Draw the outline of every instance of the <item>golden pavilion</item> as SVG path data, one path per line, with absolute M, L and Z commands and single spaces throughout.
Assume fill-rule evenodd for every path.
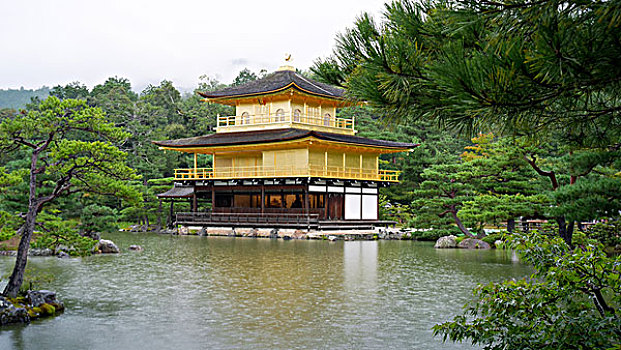
M 208 102 L 235 106 L 235 115 L 217 117 L 216 133 L 204 136 L 154 142 L 160 149 L 194 154 L 194 168 L 175 169 L 173 189 L 159 195 L 161 199 L 187 198 L 191 203 L 191 212 L 176 213 L 176 224 L 210 227 L 339 229 L 376 227 L 393 223 L 378 220 L 378 188 L 400 181 L 398 171 L 380 169 L 378 160 L 381 154 L 400 152 L 412 149 L 416 144 L 370 139 L 356 136 L 355 119 L 337 117 L 337 109 L 353 105 L 344 96 L 344 90 L 330 85 L 311 80 L 296 72 L 293 67 L 286 65 L 263 78 L 241 85 L 214 91 L 198 93 Z M 212 168 L 198 167 L 197 157 L 202 154 L 213 156 Z M 199 203 L 204 203 L 207 209 L 199 210 Z

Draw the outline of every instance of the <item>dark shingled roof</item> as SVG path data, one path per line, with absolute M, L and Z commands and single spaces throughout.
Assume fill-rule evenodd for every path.
M 180 187 L 174 186 L 174 187 L 167 191 L 163 193 L 157 195 L 158 198 L 184 198 L 191 197 L 194 193 L 194 188 L 192 187 Z
M 153 141 L 154 144 L 165 147 L 176 147 L 180 148 L 195 147 L 208 147 L 251 144 L 296 140 L 312 136 L 322 140 L 380 147 L 399 149 L 409 149 L 418 146 L 417 144 L 371 139 L 350 135 L 337 134 L 310 130 L 289 128 L 285 129 L 219 133 L 203 136 L 173 140 L 159 141 Z
M 294 88 L 300 91 L 316 95 L 337 99 L 343 99 L 344 89 L 311 80 L 291 70 L 279 70 L 268 75 L 261 79 L 255 80 L 239 86 L 235 86 L 216 91 L 204 92 L 198 92 L 201 96 L 212 99 L 241 97 L 257 95 L 276 92 L 288 89 L 290 87 Z

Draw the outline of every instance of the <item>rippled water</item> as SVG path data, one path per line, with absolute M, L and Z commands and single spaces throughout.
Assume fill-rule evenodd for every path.
M 67 306 L 67 311 L 59 317 L 34 322 L 26 326 L 13 326 L 0 330 L 0 349 L 287 349 L 421 349 L 472 348 L 467 344 L 443 343 L 432 335 L 430 328 L 458 313 L 476 284 L 523 276 L 530 271 L 507 253 L 499 251 L 436 250 L 428 243 L 392 241 L 329 242 L 325 241 L 288 241 L 250 238 L 182 237 L 148 234 L 115 233 L 106 235 L 120 246 L 123 254 L 71 259 L 32 257 L 28 263 L 31 268 L 53 273 L 57 277 L 49 288 L 55 290 Z M 12 270 L 14 258 L 0 257 L 0 273 L 4 275 Z M 132 243 L 145 247 L 144 252 L 131 252 L 127 249 Z

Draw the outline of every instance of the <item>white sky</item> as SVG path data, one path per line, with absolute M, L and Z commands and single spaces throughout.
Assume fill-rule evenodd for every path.
M 110 76 L 127 77 L 135 90 L 140 90 L 148 84 L 157 84 L 164 79 L 172 80 L 179 89 L 191 89 L 197 86 L 200 75 L 204 74 L 229 84 L 240 70 L 246 67 L 256 72 L 264 68 L 271 72 L 283 63 L 284 53 L 292 53 L 294 67 L 308 69 L 316 58 L 329 55 L 334 45 L 336 34 L 352 26 L 355 18 L 365 11 L 378 15 L 383 8 L 384 0 L 261 0 L 222 0 L 218 1 L 172 0 L 2 0 L 0 7 L 0 88 L 37 88 L 43 85 L 52 86 L 78 81 L 90 87 L 103 82 Z

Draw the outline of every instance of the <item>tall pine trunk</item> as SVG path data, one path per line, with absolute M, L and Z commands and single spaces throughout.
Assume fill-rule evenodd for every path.
M 507 230 L 509 234 L 512 234 L 515 229 L 515 219 L 512 218 L 507 220 Z
M 26 215 L 25 222 L 21 228 L 21 237 L 17 253 L 14 269 L 2 294 L 9 297 L 16 297 L 22 285 L 28 257 L 28 251 L 30 246 L 30 242 L 36 223 L 36 219 L 39 209 L 39 204 L 36 199 L 36 169 L 39 153 L 35 150 L 31 156 L 31 160 L 29 184 L 29 200 L 28 211 Z
M 562 239 L 570 246 L 572 246 L 572 241 L 574 226 L 574 221 L 571 221 L 567 222 L 564 216 L 563 216 L 555 218 L 559 227 L 559 233 Z

